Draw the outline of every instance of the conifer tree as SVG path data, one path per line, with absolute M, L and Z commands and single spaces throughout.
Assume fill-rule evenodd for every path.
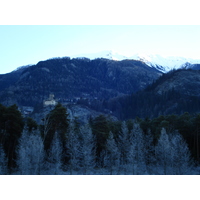
M 120 165 L 122 169 L 121 169 L 122 171 L 126 169 L 126 166 L 128 162 L 128 153 L 130 149 L 129 136 L 129 132 L 125 121 L 123 121 L 122 124 L 121 128 L 121 132 L 119 133 L 118 142 L 118 146 L 120 153 Z
M 1 144 L 0 145 L 0 175 L 6 175 L 7 173 L 7 160 L 6 156 L 4 152 L 4 150 Z
M 130 134 L 129 141 L 129 145 L 130 145 L 128 154 L 128 158 L 129 164 L 128 162 L 129 170 L 134 174 L 141 174 L 145 173 L 146 169 L 145 156 L 146 151 L 144 141 L 145 143 L 143 132 L 140 127 L 139 124 L 134 124 L 133 128 Z
M 3 120 L 4 128 L 3 134 L 1 136 L 1 140 L 5 154 L 8 159 L 8 168 L 11 173 L 12 169 L 16 167 L 16 150 L 18 143 L 20 137 L 24 127 L 23 118 L 21 114 L 16 105 L 12 105 L 4 110 Z
M 109 131 L 109 125 L 107 120 L 105 116 L 103 115 L 99 115 L 101 116 L 96 117 L 93 121 L 91 120 L 92 133 L 95 135 L 96 141 L 96 150 L 97 158 L 99 158 L 102 150 L 105 150 L 106 141 L 108 137 Z M 101 162 L 102 161 L 98 159 L 98 163 L 100 164 Z
M 72 174 L 76 171 L 79 171 L 80 169 L 81 150 L 80 137 L 80 133 L 78 129 L 77 130 L 75 124 L 72 123 L 70 126 L 70 131 L 68 133 L 67 141 L 66 146 L 69 157 L 69 166 L 70 174 Z
M 156 162 L 155 155 L 155 147 L 153 143 L 153 137 L 149 129 L 147 132 L 148 133 L 144 135 L 144 140 L 145 156 L 144 154 L 145 158 L 145 162 L 147 170 L 147 173 L 150 174 L 152 173 L 152 171 L 154 168 Z
M 46 151 L 48 151 L 49 150 L 53 139 L 56 132 L 61 140 L 61 143 L 63 147 L 63 151 L 64 150 L 66 143 L 66 136 L 68 129 L 69 125 L 69 121 L 68 116 L 67 109 L 64 107 L 59 103 L 58 103 L 53 110 L 51 110 L 49 114 L 44 118 L 45 125 L 42 126 L 44 141 L 44 146 Z
M 50 174 L 59 175 L 57 174 L 62 174 L 61 170 L 62 166 L 61 157 L 62 159 L 62 148 L 61 144 L 60 139 L 57 132 L 56 132 L 52 141 L 51 147 L 48 154 L 47 163 L 47 167 L 49 171 Z
M 171 146 L 173 150 L 172 154 L 173 166 L 173 174 L 177 174 L 182 175 L 191 174 L 192 167 L 193 163 L 191 159 L 191 155 L 187 144 L 181 135 L 177 132 L 176 132 L 172 135 L 171 142 Z
M 109 170 L 111 175 L 119 169 L 120 159 L 120 153 L 117 146 L 115 139 L 113 138 L 113 134 L 110 130 L 109 134 L 106 144 L 106 149 L 105 160 L 105 164 L 108 169 Z
M 82 126 L 80 130 L 82 144 L 81 142 L 81 153 L 82 157 L 81 161 L 83 168 L 83 174 L 92 174 L 95 166 L 96 164 L 96 139 L 92 132 L 92 130 L 90 126 L 88 125 L 84 125 L 86 126 Z
M 160 137 L 155 148 L 156 161 L 157 163 L 158 169 L 161 169 L 161 174 L 170 174 L 171 172 L 172 158 L 172 153 L 171 144 L 167 133 L 165 129 L 163 127 L 161 131 Z

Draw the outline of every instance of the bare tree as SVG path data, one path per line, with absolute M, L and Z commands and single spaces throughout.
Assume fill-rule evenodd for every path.
M 17 158 L 17 163 L 19 171 L 21 174 L 26 175 L 40 174 L 43 167 L 44 159 L 44 155 L 43 142 L 41 137 L 38 132 L 30 133 L 28 133 L 27 129 L 24 129 L 22 133 L 22 135 L 19 141 L 19 144 L 17 152 L 18 157 Z

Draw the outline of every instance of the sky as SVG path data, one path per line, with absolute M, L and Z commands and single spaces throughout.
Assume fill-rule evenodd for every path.
M 157 54 L 165 56 L 178 56 L 190 58 L 196 58 L 200 59 L 200 25 L 0 25 L 0 74 L 7 73 L 19 67 L 31 64 L 35 64 L 40 61 L 55 57 L 72 56 L 87 53 L 96 53 L 107 50 L 112 50 L 126 56 L 130 56 L 138 53 Z

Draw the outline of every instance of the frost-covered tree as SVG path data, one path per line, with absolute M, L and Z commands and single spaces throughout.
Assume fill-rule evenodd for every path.
M 17 153 L 17 162 L 19 173 L 23 175 L 29 175 L 30 173 L 31 164 L 30 163 L 30 159 L 28 153 L 30 150 L 30 148 L 28 142 L 28 131 L 24 129 L 22 133 L 20 140 L 19 138 L 19 143 Z
M 84 125 L 86 126 L 82 126 L 80 130 L 81 138 L 81 158 L 81 163 L 83 170 L 83 174 L 92 174 L 95 166 L 96 164 L 96 148 L 95 150 L 96 144 L 96 139 L 92 132 L 92 130 L 90 126 L 88 125 Z
M 44 172 L 42 172 L 44 164 L 44 155 L 45 157 L 43 141 L 39 133 L 40 132 L 36 132 L 32 134 L 31 134 L 29 138 L 30 149 L 32 153 L 31 154 L 31 161 L 33 170 L 33 174 L 41 174 Z
M 158 168 L 158 172 L 160 171 L 161 174 L 171 174 L 172 172 L 172 162 L 173 164 L 172 153 L 173 149 L 171 147 L 171 143 L 169 139 L 169 137 L 165 129 L 166 128 L 162 128 L 161 133 L 156 146 L 155 149 L 156 160 Z
M 149 174 L 151 174 L 156 162 L 155 157 L 155 147 L 153 143 L 153 137 L 150 131 L 149 129 L 147 132 L 148 133 L 144 135 L 145 156 L 144 160 L 145 158 L 145 161 L 148 175 Z
M 80 137 L 80 132 L 76 130 L 75 129 L 74 125 L 73 124 L 70 126 L 70 130 L 68 134 L 67 142 L 66 146 L 68 151 L 69 157 L 69 166 L 70 174 L 73 174 L 73 172 L 80 170 L 80 160 L 81 154 Z
M 129 132 L 125 121 L 123 121 L 121 127 L 121 132 L 119 133 L 118 142 L 118 146 L 120 153 L 120 161 L 121 171 L 125 171 L 126 170 L 126 166 L 128 162 L 128 153 L 130 149 L 128 148 L 130 148 L 129 137 Z
M 18 169 L 20 174 L 25 175 L 41 174 L 41 171 L 43 167 L 44 161 L 44 153 L 43 142 L 38 132 L 30 133 L 25 129 L 24 129 L 22 133 L 22 135 L 19 141 L 19 144 L 17 152 L 17 161 Z
M 140 127 L 139 124 L 134 124 L 134 126 L 130 134 L 129 141 L 130 146 L 128 156 L 128 166 L 130 173 L 137 174 L 144 174 L 146 170 L 145 155 L 146 151 L 144 143 L 145 141 L 143 132 Z
M 55 132 L 54 138 L 53 138 L 51 146 L 48 154 L 47 163 L 47 167 L 49 172 L 48 173 L 56 175 L 58 174 L 62 174 L 61 168 L 62 166 L 61 157 L 62 159 L 62 147 L 59 136 L 57 132 Z
M 6 175 L 7 173 L 7 159 L 3 148 L 1 144 L 0 145 L 0 175 Z
M 156 158 L 158 169 L 158 171 L 161 170 L 160 173 L 163 174 L 191 174 L 192 164 L 190 152 L 186 142 L 185 141 L 181 135 L 177 132 L 172 133 L 168 135 L 165 130 L 166 129 L 162 128 L 160 137 L 157 144 L 155 148 Z
M 106 142 L 105 159 L 104 164 L 105 162 L 105 165 L 108 169 L 109 170 L 111 175 L 114 173 L 116 174 L 117 169 L 118 170 L 120 162 L 120 154 L 115 140 L 113 136 L 113 134 L 110 130 L 108 138 Z
M 172 156 L 173 174 L 177 174 L 182 175 L 187 174 L 191 174 L 191 169 L 192 165 L 191 156 L 188 146 L 183 137 L 177 132 L 176 132 L 172 135 L 171 142 L 171 148 L 173 149 L 172 153 L 171 157 Z

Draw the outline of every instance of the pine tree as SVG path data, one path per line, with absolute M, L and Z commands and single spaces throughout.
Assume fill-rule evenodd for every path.
M 191 155 L 187 144 L 181 135 L 177 132 L 176 132 L 172 135 L 171 142 L 171 146 L 173 150 L 172 154 L 173 164 L 173 174 L 177 174 L 182 175 L 191 174 L 191 170 L 192 164 Z
M 165 129 L 163 128 L 162 128 L 160 137 L 157 144 L 155 148 L 155 152 L 157 163 L 158 169 L 159 169 L 162 171 L 159 173 L 164 174 L 170 174 L 172 169 L 171 167 L 172 163 L 172 150 L 170 141 L 167 133 Z
M 125 121 L 123 121 L 122 124 L 121 128 L 121 132 L 119 133 L 118 142 L 118 146 L 120 153 L 120 167 L 122 168 L 119 170 L 123 173 L 122 171 L 124 171 L 125 174 L 126 172 L 125 173 L 126 169 L 126 165 L 128 164 L 128 153 L 130 149 L 129 136 L 129 134 L 127 126 Z
M 143 132 L 140 127 L 139 124 L 134 124 L 134 126 L 130 134 L 129 141 L 129 146 L 130 144 L 128 156 L 129 164 L 128 162 L 129 170 L 134 174 L 141 174 L 145 173 L 146 169 L 145 156 L 146 151 L 144 141 L 145 143 Z
M 74 124 L 71 124 L 69 133 L 68 134 L 67 144 L 66 145 L 67 151 L 69 155 L 69 164 L 70 174 L 73 174 L 73 172 L 78 171 L 79 171 L 81 166 L 80 167 L 81 151 L 80 137 L 79 133 L 80 134 L 79 130 L 76 130 L 76 126 L 75 128 Z
M 100 158 L 101 151 L 106 149 L 105 148 L 106 140 L 107 140 L 110 129 L 109 131 L 109 125 L 108 121 L 104 115 L 101 115 L 97 117 L 93 120 L 89 120 L 91 121 L 92 132 L 95 136 L 96 140 L 96 153 L 99 165 L 100 165 L 101 161 L 99 158 Z
M 16 166 L 16 147 L 17 149 L 19 139 L 23 130 L 24 125 L 22 116 L 16 105 L 13 105 L 5 109 L 4 112 L 3 119 L 4 129 L 3 133 L 4 132 L 1 136 L 1 140 L 3 148 L 7 158 L 8 158 L 8 164 L 9 174 Z
M 95 166 L 96 164 L 96 139 L 92 132 L 92 130 L 90 126 L 88 125 L 84 125 L 86 126 L 82 126 L 80 130 L 81 138 L 82 139 L 81 148 L 82 157 L 81 161 L 83 169 L 83 174 L 92 174 Z
M 144 135 L 144 139 L 145 151 L 145 161 L 147 169 L 148 174 L 151 174 L 156 162 L 155 155 L 155 147 L 153 143 L 153 137 L 149 129 L 147 132 L 148 133 Z
M 44 121 L 45 123 L 42 127 L 43 132 L 44 144 L 45 150 L 47 151 L 49 150 L 53 139 L 56 132 L 61 140 L 61 142 L 63 149 L 64 150 L 66 143 L 66 134 L 68 130 L 69 125 L 69 121 L 68 116 L 67 109 L 64 107 L 59 103 L 58 103 L 53 110 L 51 110 L 49 114 L 45 117 Z
M 109 135 L 106 143 L 106 147 L 105 164 L 106 166 L 109 170 L 111 175 L 116 171 L 119 169 L 120 159 L 120 153 L 117 146 L 116 142 L 113 136 L 113 134 L 110 130 Z
M 57 132 L 56 132 L 52 141 L 52 143 L 48 154 L 47 163 L 47 168 L 49 169 L 49 173 L 52 174 L 56 175 L 58 174 L 62 174 L 61 170 L 62 164 L 61 160 L 62 156 L 62 148 L 61 144 L 60 139 Z

